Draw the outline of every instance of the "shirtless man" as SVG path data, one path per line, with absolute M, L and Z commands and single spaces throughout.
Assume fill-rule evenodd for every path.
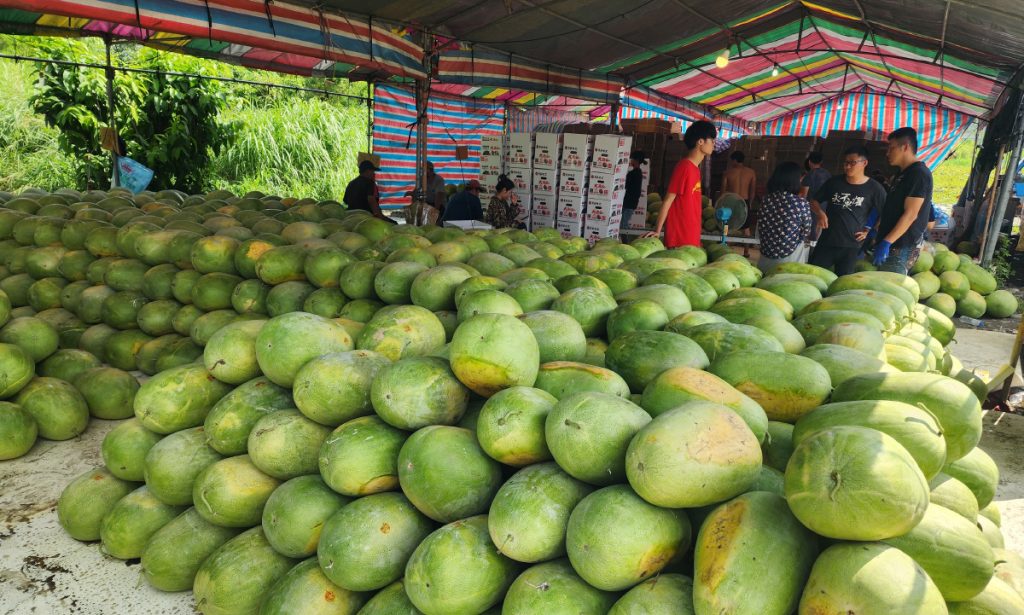
M 722 193 L 731 192 L 736 194 L 749 204 L 755 192 L 756 176 L 754 170 L 744 165 L 745 155 L 741 152 L 737 151 L 732 153 L 730 157 L 731 161 L 723 176 L 722 187 Z

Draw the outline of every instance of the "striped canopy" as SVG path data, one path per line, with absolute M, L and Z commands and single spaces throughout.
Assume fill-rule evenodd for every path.
M 326 12 L 322 10 L 278 1 L 242 0 L 202 1 L 184 0 L 0 0 L 0 32 L 24 34 L 81 36 L 86 35 L 109 35 L 118 39 L 133 40 L 152 46 L 247 66 L 286 73 L 332 77 L 423 78 L 425 74 L 422 63 L 422 50 L 408 38 L 404 30 L 366 17 Z
M 818 134 L 803 118 L 817 113 L 835 116 L 849 93 L 874 97 L 878 108 L 918 108 L 915 118 L 934 117 L 932 134 L 939 143 L 975 118 L 989 119 L 999 108 L 1010 85 L 1024 82 L 1024 11 L 1019 0 L 738 0 L 723 4 L 689 0 L 648 0 L 634 4 L 603 0 L 430 0 L 113 0 L 0 0 L 0 31 L 28 34 L 109 35 L 168 49 L 283 72 L 400 82 L 426 78 L 429 64 L 433 91 L 518 105 L 587 113 L 591 119 L 607 116 L 611 104 L 619 103 L 622 117 L 669 117 L 687 122 L 710 118 L 725 135 L 785 130 L 790 134 Z M 889 129 L 888 116 L 867 114 L 859 118 L 874 128 Z M 730 57 L 726 67 L 715 66 L 722 54 Z

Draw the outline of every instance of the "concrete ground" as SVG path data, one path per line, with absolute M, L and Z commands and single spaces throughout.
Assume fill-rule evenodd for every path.
M 78 614 L 82 615 L 123 614 L 172 615 L 193 613 L 191 592 L 171 594 L 156 591 L 142 580 L 138 560 L 126 562 L 103 556 L 96 543 L 81 543 L 69 537 L 57 523 L 56 502 L 63 488 L 71 479 L 102 464 L 100 446 L 105 435 L 120 422 L 93 419 L 87 431 L 76 440 L 61 442 L 40 440 L 28 455 L 15 460 L 0 462 L 0 614 Z
M 83 544 L 69 538 L 58 525 L 55 503 L 67 481 L 101 464 L 100 445 L 104 436 L 118 422 L 93 420 L 87 432 L 76 440 L 64 442 L 39 441 L 29 454 L 17 460 L 0 462 L 0 615 L 67 613 L 85 615 L 123 614 L 174 615 L 193 612 L 191 592 L 168 594 L 154 590 L 141 579 L 138 561 L 125 562 L 103 556 L 96 544 Z M 1001 512 L 1007 547 L 1024 555 L 1024 459 L 1018 454 L 1024 443 L 1024 416 L 986 412 L 982 447 L 992 455 L 1002 471 L 996 499 Z M 1008 359 L 1013 338 L 1010 334 L 964 328 L 958 332 L 954 352 L 966 366 L 993 373 Z

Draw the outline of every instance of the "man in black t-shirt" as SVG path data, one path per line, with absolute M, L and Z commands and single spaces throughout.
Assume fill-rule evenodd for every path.
M 844 175 L 829 178 L 811 198 L 811 207 L 818 220 L 818 225 L 822 230 L 809 263 L 826 268 L 833 268 L 837 276 L 852 273 L 860 247 L 867 234 L 867 227 L 873 226 L 885 203 L 886 191 L 878 182 L 866 176 L 865 171 L 868 161 L 866 148 L 854 145 L 844 152 Z
M 359 176 L 351 181 L 347 186 L 342 200 L 350 210 L 364 210 L 382 219 L 383 215 L 379 207 L 379 191 L 375 179 L 376 166 L 369 160 L 363 160 L 359 165 Z
M 916 130 L 905 126 L 889 134 L 887 156 L 889 163 L 901 169 L 892 182 L 881 217 L 873 262 L 881 270 L 906 274 L 916 259 L 919 241 L 925 232 L 932 206 L 932 175 L 926 165 L 918 160 L 917 153 L 918 144 Z

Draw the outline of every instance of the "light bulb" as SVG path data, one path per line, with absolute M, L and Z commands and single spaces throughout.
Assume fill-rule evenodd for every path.
M 727 67 L 729 63 L 730 59 L 729 55 L 729 51 L 730 50 L 726 49 L 716 58 L 715 63 L 718 68 L 723 69 Z
M 779 68 L 778 66 L 774 66 L 772 72 L 772 77 L 777 77 L 779 74 Z

